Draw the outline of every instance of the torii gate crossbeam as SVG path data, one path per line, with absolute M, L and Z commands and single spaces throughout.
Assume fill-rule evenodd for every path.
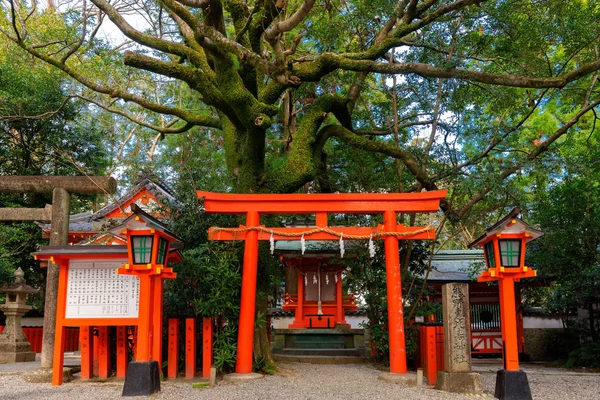
M 390 359 L 390 373 L 403 374 L 407 372 L 398 239 L 435 239 L 435 233 L 432 228 L 407 227 L 397 224 L 397 213 L 433 212 L 438 210 L 440 201 L 447 195 L 447 189 L 429 192 L 417 193 L 396 193 L 318 194 L 226 194 L 197 191 L 197 196 L 204 200 L 205 211 L 211 213 L 246 214 L 246 225 L 238 228 L 211 228 L 209 234 L 211 240 L 245 240 L 243 265 L 236 373 L 241 374 L 248 374 L 252 372 L 252 360 L 258 253 L 258 240 L 270 240 L 271 232 L 276 239 L 299 240 L 303 232 L 313 229 L 314 233 L 305 235 L 307 240 L 336 240 L 342 235 L 348 239 L 368 239 L 371 235 L 375 239 L 383 239 L 385 243 Z M 327 228 L 327 213 L 384 214 L 384 227 L 372 228 Z M 266 228 L 260 226 L 260 214 L 316 214 L 317 229 L 279 228 Z

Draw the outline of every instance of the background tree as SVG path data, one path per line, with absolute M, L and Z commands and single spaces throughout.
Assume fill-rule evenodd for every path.
M 20 49 L 4 37 L 0 37 L 0 175 L 69 175 L 87 173 L 93 175 L 101 174 L 108 163 L 99 132 L 90 128 L 80 116 L 86 113 L 87 103 L 66 101 L 68 83 L 61 72 L 38 61 Z M 45 280 L 45 269 L 40 268 L 30 255 L 38 245 L 48 243 L 41 236 L 41 230 L 32 223 L 0 223 L 0 284 L 10 281 L 16 268 L 21 267 L 29 284 L 43 289 Z M 24 207 L 41 208 L 52 202 L 51 196 L 30 194 L 10 195 L 0 195 L 0 207 Z M 76 212 L 91 206 L 94 199 L 90 196 L 73 196 L 72 209 Z M 43 309 L 43 290 L 40 296 L 33 296 L 35 309 Z

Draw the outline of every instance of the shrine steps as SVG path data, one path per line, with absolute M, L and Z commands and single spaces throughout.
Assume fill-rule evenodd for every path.
M 339 357 L 360 357 L 364 355 L 364 351 L 357 349 L 353 348 L 345 349 L 342 348 L 338 349 L 316 349 L 282 348 L 284 349 L 277 350 L 276 354 L 282 355 L 299 356 L 316 356 Z
M 367 348 L 363 329 L 334 328 L 330 329 L 274 329 L 273 355 L 277 361 L 286 362 L 299 362 L 321 364 L 340 364 L 363 363 L 369 361 Z
M 361 364 L 370 362 L 370 358 L 366 357 L 350 356 L 333 356 L 311 355 L 295 355 L 273 354 L 275 361 L 280 362 L 302 363 L 319 364 L 327 364 L 331 365 L 338 364 Z

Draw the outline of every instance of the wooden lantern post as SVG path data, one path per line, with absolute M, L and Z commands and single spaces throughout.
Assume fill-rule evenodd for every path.
M 137 344 L 136 359 L 128 365 L 123 391 L 123 396 L 135 396 L 150 395 L 160 390 L 160 374 L 162 354 L 158 354 L 162 349 L 162 279 L 177 277 L 171 268 L 167 268 L 169 249 L 178 238 L 173 234 L 166 230 L 164 225 L 149 215 L 145 213 L 136 205 L 132 203 L 131 208 L 134 214 L 123 223 L 127 226 L 121 233 L 126 236 L 128 249 L 128 263 L 117 269 L 118 274 L 138 276 L 140 282 L 139 321 L 137 327 Z M 157 313 L 160 318 L 156 318 Z
M 478 282 L 487 282 L 498 281 L 499 289 L 502 337 L 503 343 L 503 364 L 504 368 L 497 373 L 495 396 L 500 399 L 520 399 L 527 400 L 532 399 L 526 373 L 519 369 L 515 293 L 514 284 L 524 278 L 531 278 L 537 275 L 536 271 L 524 265 L 525 259 L 526 243 L 543 235 L 540 231 L 534 229 L 517 217 L 520 213 L 520 209 L 515 208 L 503 219 L 491 227 L 487 229 L 486 233 L 472 243 L 469 247 L 476 245 L 483 247 L 487 269 L 478 277 Z

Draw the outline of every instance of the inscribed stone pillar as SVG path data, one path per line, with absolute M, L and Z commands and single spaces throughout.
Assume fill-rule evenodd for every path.
M 470 321 L 468 284 L 464 283 L 450 283 L 442 286 L 443 315 L 444 327 L 444 350 L 445 372 L 471 372 L 472 368 L 471 359 Z
M 471 372 L 471 361 L 470 314 L 468 284 L 456 283 L 450 283 L 442 286 L 443 315 L 444 321 L 444 353 L 445 371 L 438 371 L 435 388 L 444 391 L 459 393 L 480 393 L 484 390 L 480 374 Z

